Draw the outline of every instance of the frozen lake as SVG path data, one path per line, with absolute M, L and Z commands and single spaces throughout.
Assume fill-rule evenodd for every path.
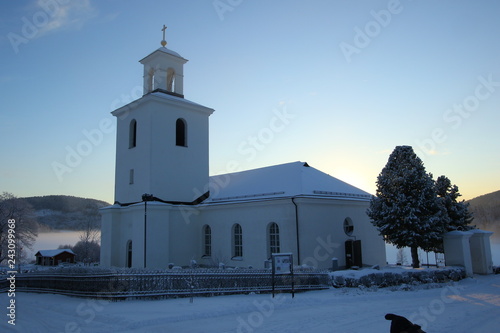
M 35 259 L 34 255 L 40 250 L 44 250 L 57 249 L 61 245 L 75 245 L 80 239 L 81 231 L 71 231 L 63 230 L 61 231 L 55 231 L 39 233 L 32 250 L 27 250 L 28 257 L 28 261 Z

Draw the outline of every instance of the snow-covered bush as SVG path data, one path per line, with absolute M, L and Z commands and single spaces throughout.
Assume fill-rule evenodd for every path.
M 401 270 L 373 272 L 367 269 L 365 274 L 363 270 L 354 272 L 352 271 L 338 271 L 330 274 L 331 282 L 332 286 L 336 288 L 349 287 L 377 287 L 381 288 L 402 285 L 414 285 L 436 283 L 440 283 L 459 280 L 465 278 L 465 270 L 460 267 L 450 267 L 443 269 L 415 270 Z

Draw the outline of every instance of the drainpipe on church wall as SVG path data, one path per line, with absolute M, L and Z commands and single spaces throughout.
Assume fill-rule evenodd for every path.
M 147 236 L 147 201 L 152 201 L 153 199 L 153 195 L 151 194 L 146 194 L 146 193 L 142 195 L 142 201 L 143 199 L 145 205 L 144 208 L 145 208 L 144 211 L 144 268 L 146 268 L 146 252 L 147 246 L 146 248 Z
M 297 257 L 297 264 L 299 267 L 300 263 L 300 250 L 299 231 L 299 227 L 298 208 L 297 203 L 294 201 L 295 197 L 292 197 L 291 200 L 293 204 L 295 207 L 295 217 L 296 235 L 296 239 Z
M 144 251 L 144 260 L 143 258 L 144 264 L 144 268 L 146 268 L 146 250 L 147 232 L 147 201 L 145 200 L 143 195 L 144 205 Z

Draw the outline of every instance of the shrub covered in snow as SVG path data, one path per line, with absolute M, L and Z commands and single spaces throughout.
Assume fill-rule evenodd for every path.
M 338 271 L 330 274 L 332 286 L 336 288 L 347 287 L 377 287 L 381 288 L 399 285 L 409 285 L 435 283 L 439 283 L 451 281 L 457 281 L 465 278 L 465 270 L 461 267 L 448 267 L 444 269 L 405 270 L 407 269 L 388 269 L 379 271 L 375 270 L 347 271 Z

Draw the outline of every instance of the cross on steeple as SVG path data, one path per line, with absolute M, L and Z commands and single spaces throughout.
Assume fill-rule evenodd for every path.
M 162 29 L 161 29 L 163 33 L 163 41 L 162 39 L 161 44 L 164 48 L 167 44 L 167 43 L 165 39 L 165 32 L 167 28 L 164 24 Z

